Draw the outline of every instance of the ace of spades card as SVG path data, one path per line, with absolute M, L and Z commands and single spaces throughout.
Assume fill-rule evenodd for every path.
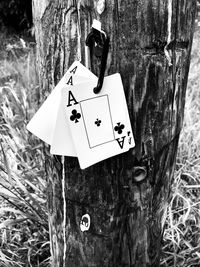
M 71 87 L 64 87 L 62 90 L 63 97 L 62 97 L 64 106 L 76 152 L 80 166 L 83 169 L 88 167 L 98 162 L 108 158 L 127 151 L 135 145 L 132 131 L 127 107 L 122 82 L 119 74 L 115 74 L 105 78 L 101 92 L 97 94 L 93 93 L 93 89 L 96 85 L 97 82 L 93 81 L 81 84 L 81 88 L 77 85 Z
M 76 156 L 75 151 L 72 140 L 68 125 L 63 124 L 63 111 L 61 107 L 61 91 L 64 86 L 71 86 L 85 82 L 89 80 L 97 80 L 97 77 L 90 71 L 78 61 L 75 61 L 70 67 L 57 85 L 30 121 L 27 126 L 28 130 L 42 140 L 51 145 L 55 134 L 59 132 L 64 135 L 65 143 L 67 144 L 67 148 L 65 150 L 65 154 L 69 156 Z M 57 142 L 55 145 L 55 153 L 57 150 L 57 146 L 60 147 L 60 136 L 56 137 Z M 58 123 L 59 129 L 56 128 Z

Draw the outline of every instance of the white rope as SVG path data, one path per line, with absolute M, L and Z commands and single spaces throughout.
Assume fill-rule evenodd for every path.
M 80 61 L 82 60 L 81 53 L 81 30 L 80 15 L 80 2 L 79 0 L 77 4 L 77 0 L 76 0 L 77 16 L 78 16 L 77 25 L 78 42 L 77 52 L 78 56 L 78 60 Z
M 64 243 L 63 260 L 63 266 L 65 266 L 66 260 L 66 253 L 67 249 L 66 238 L 66 224 L 67 220 L 66 215 L 66 207 L 67 209 L 66 200 L 66 188 L 65 169 L 65 158 L 66 157 L 62 156 L 62 188 L 63 206 L 63 239 Z M 74 0 L 75 6 L 76 4 L 77 14 L 77 18 L 78 16 L 77 23 L 77 33 L 78 37 L 77 44 L 78 42 L 77 52 L 78 60 L 81 61 L 81 33 L 80 14 L 80 1 Z
M 171 33 L 172 19 L 172 0 L 168 0 L 168 34 L 167 43 L 169 44 L 171 41 Z
M 66 194 L 65 185 L 66 187 L 65 178 L 65 158 L 66 157 L 62 156 L 62 189 L 63 205 L 63 237 L 64 243 L 63 260 L 63 266 L 65 266 L 66 256 L 66 248 L 67 250 L 66 241 Z
M 67 224 L 66 211 L 67 206 L 66 203 L 66 188 L 65 169 L 65 158 L 66 157 L 62 156 L 62 188 L 63 206 L 63 239 L 64 243 L 63 260 L 63 266 L 65 266 L 66 260 L 66 253 L 67 249 L 66 238 L 66 222 Z M 78 42 L 77 52 L 78 60 L 81 61 L 81 35 L 80 16 L 80 2 L 79 0 L 77 4 L 77 0 L 74 0 L 75 3 L 77 11 L 77 18 L 78 16 L 77 23 L 77 32 L 78 38 L 77 42 Z
M 166 57 L 168 61 L 169 66 L 172 66 L 172 62 L 170 52 L 168 50 L 168 45 L 169 45 L 171 41 L 171 39 L 172 31 L 171 33 L 172 28 L 171 30 L 172 26 L 172 0 L 168 0 L 168 30 L 167 43 L 165 47 L 164 48 L 164 52 Z

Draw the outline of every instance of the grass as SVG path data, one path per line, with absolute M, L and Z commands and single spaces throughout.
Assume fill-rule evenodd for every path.
M 34 267 L 38 266 L 43 267 L 49 266 L 50 256 L 49 248 L 48 225 L 45 190 L 46 185 L 43 161 L 43 144 L 26 130 L 26 124 L 38 108 L 39 96 L 38 80 L 35 68 L 35 55 L 33 47 L 25 43 L 16 36 L 8 36 L 4 33 L 0 33 L 0 40 L 4 40 L 0 45 L 0 151 L 0 267 L 16 266 L 23 267 L 27 266 Z M 198 48 L 200 47 L 200 30 L 195 33 L 186 102 L 184 126 L 180 138 L 177 162 L 172 189 L 172 196 L 168 207 L 164 233 L 162 267 L 190 267 L 199 266 L 200 258 L 200 176 L 200 89 L 200 57 Z
M 4 44 L 4 53 L 1 57 L 0 72 L 0 148 L 0 204 L 0 266 L 27 266 L 34 267 L 38 266 L 45 267 L 49 265 L 49 259 L 50 255 L 49 248 L 48 225 L 45 191 L 46 186 L 43 162 L 44 162 L 42 151 L 43 147 L 41 142 L 33 137 L 26 129 L 26 125 L 37 108 L 38 81 L 35 66 L 35 54 L 33 49 L 18 38 L 13 44 L 9 42 Z
M 200 266 L 200 122 L 200 76 L 200 55 L 199 51 L 200 43 L 200 30 L 195 32 L 193 45 L 190 70 L 188 84 L 186 99 L 185 110 L 184 124 L 179 141 L 179 145 L 176 168 L 174 178 L 174 182 L 172 188 L 172 197 L 168 207 L 168 214 L 166 219 L 164 237 L 164 245 L 163 250 L 164 254 L 162 262 L 162 266 L 171 267 L 191 267 Z

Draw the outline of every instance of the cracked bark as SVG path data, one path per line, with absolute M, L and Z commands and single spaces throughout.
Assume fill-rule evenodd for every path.
M 89 1 L 85 0 L 80 2 L 81 42 L 83 63 L 84 63 L 84 43 L 91 26 L 93 18 L 100 18 L 104 30 L 109 34 L 111 42 L 107 67 L 107 74 L 120 72 L 123 82 L 136 144 L 135 149 L 97 164 L 83 171 L 79 167 L 76 158 L 65 158 L 66 196 L 66 240 L 63 239 L 63 227 L 62 168 L 60 157 L 51 157 L 46 150 L 46 164 L 49 183 L 48 192 L 49 221 L 52 257 L 52 266 L 56 267 L 75 266 L 143 267 L 150 266 L 155 267 L 159 266 L 161 243 L 162 239 L 164 214 L 169 196 L 175 161 L 180 130 L 182 126 L 185 100 L 185 95 L 190 59 L 196 4 L 195 0 L 172 1 L 170 18 L 169 6 L 170 0 L 107 0 L 105 11 L 99 16 L 95 9 L 97 1 Z M 33 0 L 33 2 L 41 92 L 43 100 L 54 87 L 77 55 L 77 14 L 76 1 Z M 88 213 L 91 218 L 91 226 L 89 231 L 82 233 L 79 226 L 82 215 Z M 171 56 L 172 66 L 169 66 L 169 60 L 165 57 L 167 52 Z M 63 262 L 64 244 L 66 245 L 66 258 Z M 98 61 L 93 70 L 98 75 Z

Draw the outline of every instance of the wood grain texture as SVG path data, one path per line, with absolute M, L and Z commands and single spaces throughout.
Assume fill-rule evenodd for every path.
M 174 168 L 179 135 L 182 126 L 187 82 L 193 33 L 196 4 L 196 0 L 178 0 L 172 1 L 171 18 L 169 10 L 169 0 L 107 0 L 105 11 L 99 16 L 96 10 L 97 1 L 68 1 L 61 0 L 57 1 L 50 0 L 45 2 L 46 6 L 42 15 L 38 5 L 34 5 L 35 22 L 38 57 L 38 66 L 40 75 L 41 95 L 43 100 L 54 87 L 72 62 L 77 58 L 78 34 L 77 22 L 78 22 L 77 2 L 80 9 L 82 61 L 84 64 L 84 43 L 94 18 L 100 19 L 102 23 L 102 28 L 109 34 L 111 42 L 106 74 L 121 73 L 123 83 L 136 144 L 135 148 L 128 152 L 99 163 L 83 171 L 79 168 L 77 158 L 66 158 L 65 162 L 66 194 L 67 205 L 66 212 L 67 220 L 65 228 L 66 240 L 63 240 L 63 222 L 62 173 L 62 165 L 59 157 L 53 159 L 47 154 L 46 158 L 49 182 L 49 219 L 51 243 L 53 259 L 52 266 L 57 267 L 75 266 L 102 267 L 155 267 L 159 266 L 163 218 L 170 192 L 170 186 Z M 89 231 L 82 233 L 79 226 L 81 218 L 87 212 L 91 218 L 91 226 Z M 96 61 L 93 70 L 97 75 L 100 62 Z M 171 67 L 165 53 L 165 48 L 171 57 L 172 65 Z M 64 243 L 66 244 L 66 259 L 63 263 Z

